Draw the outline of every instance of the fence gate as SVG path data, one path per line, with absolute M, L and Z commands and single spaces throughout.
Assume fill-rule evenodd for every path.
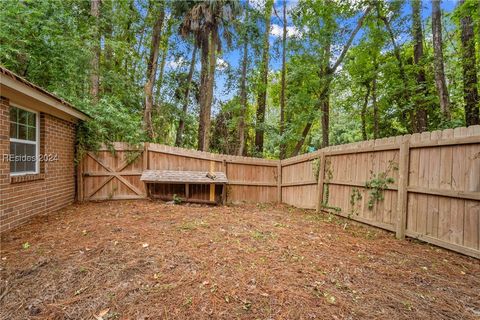
M 90 200 L 125 199 L 136 199 L 145 198 L 145 188 L 143 182 L 139 181 L 142 173 L 142 161 L 143 148 L 137 149 L 133 149 L 124 144 L 115 144 L 114 148 L 115 152 L 105 149 L 101 149 L 97 152 L 88 152 L 79 165 L 79 170 L 78 174 L 80 179 L 78 187 L 79 193 L 79 200 L 85 201 Z

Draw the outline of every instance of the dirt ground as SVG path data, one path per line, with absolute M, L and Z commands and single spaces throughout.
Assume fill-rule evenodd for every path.
M 2 319 L 308 319 L 480 319 L 480 261 L 415 241 L 397 241 L 391 233 L 354 224 L 350 221 L 332 216 L 283 206 L 257 205 L 218 207 L 175 205 L 147 201 L 111 202 L 72 205 L 61 211 L 37 218 L 31 223 L 3 235 L 1 241 L 1 254 L 0 314 Z

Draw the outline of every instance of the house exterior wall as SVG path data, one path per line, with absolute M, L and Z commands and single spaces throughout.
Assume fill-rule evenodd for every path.
M 0 233 L 12 229 L 25 223 L 33 216 L 57 210 L 71 204 L 75 199 L 75 167 L 74 162 L 75 124 L 44 113 L 40 113 L 40 154 L 57 155 L 57 161 L 40 162 L 40 173 L 35 175 L 17 176 L 10 176 L 10 163 L 4 159 L 3 154 L 10 154 L 10 128 L 9 121 L 10 104 L 8 99 L 0 96 L 0 222 Z

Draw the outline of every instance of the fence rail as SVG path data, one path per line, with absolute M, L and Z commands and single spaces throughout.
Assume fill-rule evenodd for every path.
M 302 208 L 324 210 L 364 223 L 395 232 L 398 238 L 412 237 L 465 254 L 480 258 L 480 126 L 467 127 L 380 139 L 330 147 L 281 161 L 216 154 L 148 143 L 135 147 L 122 143 L 113 144 L 114 154 L 107 148 L 88 153 L 79 165 L 79 200 L 133 199 L 146 198 L 145 186 L 140 180 L 141 172 L 146 169 L 220 171 L 225 172 L 230 182 L 227 192 L 227 202 L 281 202 Z

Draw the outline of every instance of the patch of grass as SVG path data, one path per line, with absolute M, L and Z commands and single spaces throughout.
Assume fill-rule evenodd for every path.
M 196 219 L 198 220 L 190 221 L 186 222 L 182 224 L 178 227 L 178 230 L 182 231 L 191 231 L 196 230 L 201 227 L 205 228 L 209 228 L 210 226 L 208 223 L 200 219 Z
M 412 311 L 413 309 L 412 303 L 408 301 L 403 301 L 402 304 L 404 305 L 405 309 L 409 310 L 407 311 Z
M 275 236 L 275 234 L 269 231 L 263 231 L 255 230 L 251 232 L 251 237 L 256 240 L 266 240 L 269 238 L 274 238 Z
M 258 203 L 257 202 L 256 207 L 261 210 L 265 210 L 271 207 L 272 206 L 268 203 Z
M 189 298 L 186 298 L 183 304 L 184 307 L 189 307 L 192 303 L 193 300 L 192 297 L 187 297 Z
M 274 222 L 274 227 L 284 228 L 288 228 L 288 225 L 283 224 L 278 222 L 276 222 L 275 224 Z
M 192 221 L 191 222 L 187 222 L 183 224 L 178 227 L 179 230 L 196 230 L 197 228 L 196 224 Z
M 79 268 L 79 272 L 83 274 L 87 273 L 88 271 L 88 269 L 86 267 L 82 266 Z
M 246 311 L 250 311 L 252 306 L 252 302 L 251 302 L 247 300 L 241 302 L 243 303 L 242 308 L 242 309 Z

